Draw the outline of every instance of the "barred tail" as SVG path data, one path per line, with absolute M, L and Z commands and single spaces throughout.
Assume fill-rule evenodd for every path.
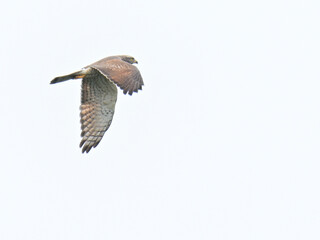
M 58 77 L 54 78 L 50 83 L 51 84 L 53 84 L 65 81 L 72 79 L 79 79 L 84 77 L 85 75 L 82 71 L 78 71 L 78 72 L 71 73 L 71 74 Z

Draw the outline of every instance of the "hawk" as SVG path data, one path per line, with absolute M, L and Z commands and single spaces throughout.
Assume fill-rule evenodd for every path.
M 138 92 L 138 90 L 142 90 L 143 80 L 137 67 L 132 64 L 138 63 L 133 57 L 126 55 L 117 55 L 104 58 L 86 67 L 79 71 L 67 75 L 54 78 L 49 84 L 53 84 L 73 79 L 73 80 L 82 79 L 82 81 L 80 115 L 81 119 L 81 136 L 80 149 L 82 146 L 82 153 L 90 151 L 92 147 L 96 147 L 100 142 L 104 134 L 110 126 L 113 118 L 117 96 L 117 86 L 126 94 L 132 95 L 133 92 Z

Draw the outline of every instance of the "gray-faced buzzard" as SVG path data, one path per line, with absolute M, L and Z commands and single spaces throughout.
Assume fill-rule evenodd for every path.
M 81 134 L 82 139 L 80 143 L 80 149 L 82 146 L 82 153 L 90 151 L 92 147 L 96 147 L 111 124 L 113 118 L 117 96 L 117 89 L 116 85 L 126 94 L 132 95 L 132 93 L 142 89 L 144 83 L 138 68 L 131 64 L 138 62 L 133 57 L 125 55 L 120 55 L 116 56 L 113 56 L 102 59 L 86 67 L 79 71 L 67 75 L 54 78 L 50 83 L 53 84 L 72 79 L 82 79 L 81 101 L 80 112 L 82 133 Z

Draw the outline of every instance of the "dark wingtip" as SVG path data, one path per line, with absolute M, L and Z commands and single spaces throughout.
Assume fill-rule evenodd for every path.
M 83 139 L 80 143 L 79 145 L 80 149 L 82 146 L 82 153 L 89 153 L 89 151 L 93 148 L 91 147 L 96 147 L 99 143 L 100 141 L 94 144 L 95 145 L 88 144 L 90 145 L 85 144 L 86 140 Z
M 54 78 L 50 83 L 50 84 L 54 84 L 57 83 L 57 78 Z
M 91 151 L 92 146 L 87 145 L 82 148 L 82 153 L 86 153 L 84 152 L 89 153 L 90 149 Z
M 80 149 L 82 147 L 85 141 L 86 140 L 81 140 L 80 144 L 79 145 Z

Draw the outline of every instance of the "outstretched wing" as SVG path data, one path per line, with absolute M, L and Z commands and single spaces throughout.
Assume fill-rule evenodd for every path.
M 114 84 L 98 71 L 92 68 L 89 73 L 85 75 L 82 81 L 82 88 L 80 112 L 82 133 L 81 134 L 82 139 L 79 147 L 82 147 L 82 153 L 90 151 L 92 147 L 96 147 L 111 124 L 113 118 L 116 100 L 117 100 L 117 88 Z
M 144 85 L 142 77 L 137 67 L 133 65 L 123 61 L 119 58 L 111 58 L 107 59 L 103 59 L 88 66 L 96 69 L 122 89 L 124 94 L 129 93 L 130 96 L 132 93 L 142 89 L 143 84 Z

